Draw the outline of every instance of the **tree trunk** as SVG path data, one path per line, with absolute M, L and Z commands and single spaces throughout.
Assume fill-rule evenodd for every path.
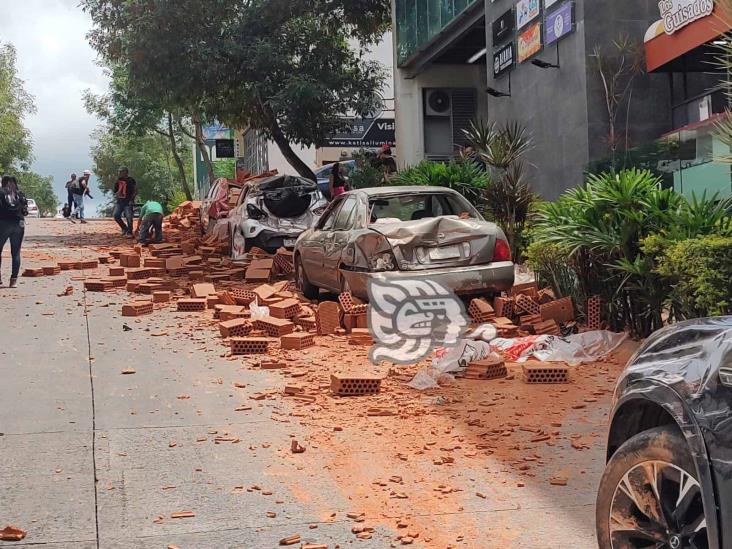
M 200 151 L 205 164 L 206 164 L 209 180 L 209 184 L 212 184 L 215 178 L 213 165 L 203 136 L 202 128 L 199 114 L 195 113 L 192 117 L 195 129 L 195 141 Z
M 181 185 L 188 201 L 193 201 L 192 192 L 188 184 L 185 172 L 185 168 L 183 162 L 177 149 L 177 145 L 173 128 L 173 119 L 171 113 L 168 113 L 168 135 L 173 156 L 178 169 Z
M 274 113 L 269 107 L 260 101 L 260 106 L 263 112 L 264 116 L 268 121 L 269 129 L 273 140 L 276 144 L 289 164 L 294 168 L 299 175 L 305 178 L 316 182 L 317 178 L 311 168 L 293 151 L 288 140 L 281 129 Z

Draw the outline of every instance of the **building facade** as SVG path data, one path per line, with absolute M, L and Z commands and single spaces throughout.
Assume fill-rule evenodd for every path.
M 690 85 L 681 93 L 679 66 L 648 67 L 643 43 L 648 29 L 661 18 L 658 0 L 393 0 L 396 123 L 401 165 L 410 165 L 426 158 L 449 159 L 465 142 L 462 132 L 473 118 L 499 123 L 520 122 L 533 134 L 534 147 L 526 156 L 530 181 L 534 190 L 549 200 L 584 181 L 587 172 L 631 162 L 629 150 L 651 149 L 680 127 L 677 113 L 680 102 L 695 97 Z M 673 182 L 674 158 L 663 158 L 654 163 L 670 186 Z M 694 86 L 703 90 L 718 83 L 718 77 L 696 78 Z M 616 93 L 624 92 L 615 106 L 613 85 Z M 667 0 L 670 4 L 689 3 L 685 0 Z M 694 0 L 711 4 L 713 0 Z M 622 76 L 614 78 L 620 68 Z

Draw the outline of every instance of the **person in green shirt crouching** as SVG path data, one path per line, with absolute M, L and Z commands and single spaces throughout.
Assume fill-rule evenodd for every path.
M 138 222 L 139 242 L 144 245 L 148 244 L 151 231 L 154 231 L 154 243 L 161 243 L 163 239 L 163 232 L 162 228 L 163 218 L 163 209 L 160 203 L 153 201 L 147 201 L 143 206 L 140 211 Z

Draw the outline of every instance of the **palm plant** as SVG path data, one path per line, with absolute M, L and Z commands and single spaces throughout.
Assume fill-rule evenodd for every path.
M 419 185 L 448 187 L 459 192 L 475 205 L 480 206 L 485 189 L 490 186 L 490 175 L 468 159 L 457 159 L 445 164 L 425 160 L 400 172 L 389 181 L 391 185 Z
M 530 215 L 532 205 L 536 198 L 525 179 L 523 157 L 532 147 L 532 140 L 526 128 L 517 123 L 508 123 L 500 127 L 494 123 L 489 123 L 474 120 L 464 132 L 466 138 L 491 171 L 491 183 L 486 188 L 483 194 L 486 212 L 505 231 L 515 259 L 521 256 L 522 234 Z

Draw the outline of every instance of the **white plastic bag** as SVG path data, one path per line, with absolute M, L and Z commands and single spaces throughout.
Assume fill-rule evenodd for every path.
M 539 348 L 531 352 L 531 356 L 542 361 L 565 362 L 570 365 L 575 365 L 586 362 L 592 362 L 600 359 L 613 351 L 627 339 L 627 334 L 601 330 L 571 335 L 563 338 L 555 337 L 550 338 Z
M 261 318 L 269 316 L 269 307 L 265 306 L 261 306 L 257 305 L 256 301 L 251 303 L 250 303 L 249 307 L 250 311 L 250 318 L 254 320 L 255 319 Z

